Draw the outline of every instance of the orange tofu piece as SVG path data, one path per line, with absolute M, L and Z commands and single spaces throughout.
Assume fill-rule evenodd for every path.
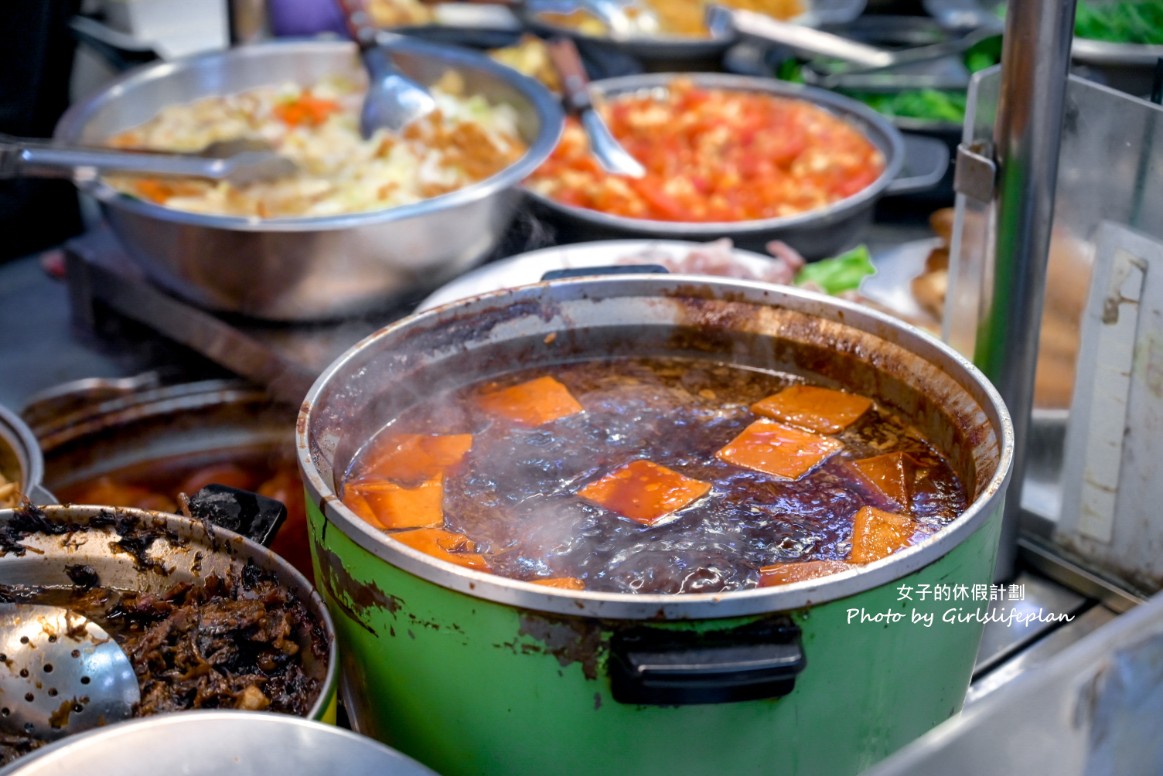
M 344 501 L 366 520 L 385 530 L 440 526 L 443 522 L 443 475 L 438 475 L 416 487 L 406 487 L 387 481 L 350 483 L 345 488 Z M 354 504 L 361 501 L 373 519 L 368 519 Z
M 475 545 L 467 536 L 438 528 L 419 528 L 391 534 L 391 538 L 439 559 L 473 569 L 487 571 L 489 567 L 483 556 L 475 551 Z
M 528 426 L 539 426 L 570 415 L 582 412 L 583 408 L 564 385 L 552 377 L 545 376 L 509 387 L 481 394 L 476 399 L 477 404 L 488 414 Z
M 848 559 L 850 563 L 869 563 L 885 557 L 909 544 L 914 531 L 913 521 L 911 517 L 888 512 L 869 506 L 864 506 L 856 512 L 853 521 L 852 547 Z
M 831 575 L 853 568 L 848 562 L 833 560 L 816 560 L 812 561 L 790 562 L 779 563 L 761 567 L 759 585 L 761 587 L 789 584 Z
M 857 420 L 872 405 L 872 401 L 865 397 L 836 390 L 813 386 L 795 385 L 753 404 L 751 410 L 756 414 L 821 433 L 831 434 L 840 432 Z
M 870 485 L 903 510 L 909 510 L 911 506 L 915 473 L 915 461 L 905 452 L 893 452 L 869 458 L 852 461 L 852 465 Z
M 692 478 L 647 460 L 635 460 L 588 484 L 578 492 L 579 497 L 646 525 L 652 525 L 663 517 L 687 506 L 703 496 L 711 489 L 711 484 Z
M 374 442 L 372 448 L 362 457 L 366 463 L 358 473 L 358 480 L 379 480 L 384 479 L 405 484 L 414 484 L 430 480 L 459 463 L 472 447 L 473 434 L 431 435 L 401 433 L 392 434 Z
M 535 584 L 547 587 L 571 590 L 585 590 L 585 584 L 581 579 L 574 577 L 555 577 L 535 580 L 531 581 Z
M 789 479 L 798 479 L 823 461 L 843 448 L 843 443 L 838 440 L 788 426 L 765 419 L 759 419 L 752 423 L 730 442 L 716 453 L 716 458 L 738 466 Z

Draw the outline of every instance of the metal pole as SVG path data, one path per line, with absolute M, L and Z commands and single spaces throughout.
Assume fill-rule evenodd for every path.
M 1068 71 L 1075 12 L 1075 0 L 1024 0 L 1008 3 L 1003 43 L 999 105 L 994 131 L 994 144 L 999 173 L 994 203 L 996 228 L 995 267 L 992 293 L 977 339 L 975 360 L 999 390 L 1013 417 L 1016 442 L 1012 484 L 1006 506 L 995 579 L 1010 579 L 1015 572 L 1020 506 L 1041 319 L 1042 315 Z

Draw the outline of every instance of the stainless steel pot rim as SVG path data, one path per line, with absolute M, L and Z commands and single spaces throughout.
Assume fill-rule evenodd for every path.
M 860 191 L 826 207 L 791 216 L 745 221 L 721 222 L 678 222 L 631 218 L 561 203 L 524 186 L 525 193 L 544 207 L 563 212 L 575 219 L 610 228 L 677 237 L 696 235 L 734 236 L 783 230 L 801 226 L 819 226 L 843 218 L 878 197 L 899 173 L 904 161 L 904 144 L 899 130 L 884 116 L 854 99 L 819 88 L 754 76 L 712 73 L 653 73 L 631 75 L 595 81 L 591 86 L 598 95 L 612 97 L 665 90 L 675 79 L 687 79 L 701 87 L 766 93 L 784 97 L 803 99 L 838 114 L 840 118 L 855 117 L 876 131 L 880 137 L 869 137 L 885 154 L 885 168 L 877 179 Z M 860 128 L 867 138 L 870 132 Z
M 286 731 L 301 739 L 303 745 L 330 739 L 333 746 L 380 753 L 383 757 L 396 760 L 411 767 L 401 772 L 416 774 L 432 772 L 399 752 L 378 741 L 338 726 L 293 715 L 262 711 L 201 709 L 132 719 L 72 735 L 50 746 L 34 751 L 0 769 L 0 774 L 55 773 L 57 765 L 75 767 L 83 760 L 91 764 L 95 746 L 125 747 L 132 751 L 142 744 L 144 738 L 157 738 L 172 742 L 182 750 L 190 747 L 182 742 L 202 728 L 225 731 L 239 725 L 247 734 L 264 738 L 277 731 Z M 202 746 L 212 742 L 195 738 L 190 743 Z M 262 741 L 255 741 L 252 746 L 262 746 Z
M 452 192 L 418 202 L 380 210 L 330 216 L 264 219 L 253 217 L 210 215 L 172 209 L 132 197 L 113 188 L 99 178 L 77 182 L 78 186 L 96 198 L 139 214 L 181 224 L 242 231 L 293 232 L 342 230 L 365 225 L 388 223 L 481 200 L 519 183 L 541 164 L 557 144 L 563 120 L 562 110 L 549 92 L 537 82 L 481 54 L 465 49 L 440 46 L 422 41 L 406 39 L 397 44 L 400 51 L 438 58 L 452 66 L 484 71 L 511 85 L 534 107 L 539 123 L 538 133 L 523 156 L 510 166 L 490 177 Z M 316 52 L 350 51 L 355 62 L 355 44 L 340 40 L 300 39 L 288 38 L 229 49 L 224 52 L 206 52 L 142 66 L 123 75 L 99 93 L 70 107 L 57 125 L 54 138 L 64 141 L 79 141 L 81 132 L 92 116 L 109 100 L 148 81 L 172 77 L 175 72 L 197 66 L 199 62 L 261 57 L 273 49 L 296 52 L 308 56 Z
M 29 496 L 32 490 L 41 486 L 44 478 L 44 461 L 41 447 L 37 438 L 29 426 L 16 414 L 0 404 L 0 441 L 7 441 L 15 447 L 14 451 L 21 460 L 22 472 L 21 491 Z
M 551 613 L 619 619 L 703 619 L 793 610 L 848 597 L 904 577 L 936 561 L 988 522 L 1010 480 L 1014 443 L 1013 425 L 999 393 L 970 361 L 927 332 L 859 304 L 803 290 L 754 281 L 709 279 L 693 275 L 620 275 L 616 277 L 562 279 L 488 293 L 452 302 L 399 320 L 356 344 L 322 373 L 306 396 L 296 429 L 296 444 L 301 473 L 326 518 L 366 551 L 414 575 L 469 596 Z M 958 372 L 966 378 L 956 380 L 966 392 L 978 392 L 978 402 L 993 429 L 999 453 L 996 469 L 963 515 L 929 539 L 870 564 L 822 578 L 780 586 L 719 593 L 662 595 L 557 590 L 447 563 L 389 538 L 350 511 L 314 466 L 310 442 L 312 410 L 327 387 L 365 347 L 405 327 L 540 296 L 552 286 L 584 290 L 588 299 L 602 300 L 628 284 L 656 296 L 681 296 L 683 287 L 715 287 L 719 295 L 761 304 L 776 304 L 822 315 L 831 321 L 864 329 L 896 331 L 901 338 L 895 342 L 941 367 L 946 373 Z
M 329 609 L 312 583 L 287 561 L 269 549 L 258 544 L 246 537 L 220 527 L 213 527 L 213 537 L 227 547 L 225 551 L 235 558 L 250 557 L 266 569 L 289 579 L 291 588 L 301 595 L 306 595 L 305 605 L 319 618 L 329 641 L 326 674 L 318 695 L 307 714 L 311 718 L 319 718 L 326 710 L 337 687 L 339 672 L 336 631 Z M 210 536 L 205 525 L 196 519 L 168 513 L 129 507 L 114 507 L 103 505 L 64 504 L 38 506 L 49 522 L 87 522 L 97 515 L 112 512 L 155 524 L 164 523 L 166 537 L 175 536 L 196 541 Z M 6 525 L 18 510 L 4 508 L 0 513 L 0 526 Z M 126 564 L 133 562 L 129 555 L 125 555 Z M 0 554 L 0 566 L 5 558 Z

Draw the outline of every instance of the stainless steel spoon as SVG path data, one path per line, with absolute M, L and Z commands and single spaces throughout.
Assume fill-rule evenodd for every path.
M 107 632 L 95 623 L 62 607 L 5 602 L 0 609 L 0 730 L 19 735 L 28 735 L 46 741 L 131 717 L 140 699 L 139 683 L 127 656 Z
M 369 79 L 368 90 L 362 106 L 360 121 L 361 135 L 367 140 L 380 128 L 396 133 L 437 109 L 436 101 L 424 87 L 399 71 L 392 61 L 389 49 L 382 45 L 383 40 L 398 36 L 375 29 L 362 0 L 337 0 L 345 18 L 350 34 L 359 46 L 360 55 Z
M 120 150 L 80 146 L 71 146 L 0 135 L 0 178 L 27 176 L 38 177 L 58 177 L 69 175 L 81 179 L 90 179 L 102 173 L 113 172 L 165 177 L 191 177 L 226 181 L 238 185 L 279 178 L 294 174 L 298 168 L 293 161 L 253 141 L 230 141 L 214 144 L 196 155 Z
M 566 37 L 548 42 L 549 55 L 561 78 L 563 94 L 567 107 L 575 112 L 585 131 L 593 154 L 603 169 L 610 173 L 640 178 L 645 176 L 646 170 L 614 137 L 598 112 L 593 106 L 588 87 L 588 78 L 574 42 Z

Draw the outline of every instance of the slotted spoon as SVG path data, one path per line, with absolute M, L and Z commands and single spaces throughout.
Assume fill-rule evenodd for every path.
M 66 735 L 130 718 L 140 700 L 139 683 L 127 656 L 107 632 L 91 620 L 61 607 L 35 604 L 3 603 L 0 607 L 0 731 L 51 741 Z

